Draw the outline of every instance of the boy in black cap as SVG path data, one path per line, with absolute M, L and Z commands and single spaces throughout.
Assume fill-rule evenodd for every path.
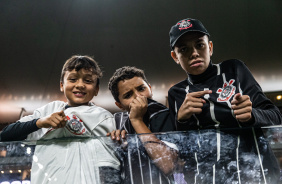
M 180 21 L 172 27 L 169 34 L 170 36 L 171 56 L 177 64 L 180 64 L 184 71 L 188 74 L 188 78 L 171 87 L 168 93 L 169 108 L 172 115 L 175 119 L 177 130 L 193 130 L 206 129 L 199 132 L 197 145 L 198 143 L 199 147 L 195 153 L 191 163 L 187 157 L 187 165 L 185 173 L 187 181 L 187 173 L 194 172 L 195 177 L 190 177 L 189 181 L 195 179 L 194 183 L 229 183 L 233 182 L 244 183 L 252 182 L 257 183 L 277 183 L 279 175 L 279 167 L 277 161 L 267 143 L 264 139 L 260 127 L 281 124 L 281 114 L 279 111 L 264 94 L 261 88 L 243 62 L 235 59 L 228 60 L 218 64 L 213 64 L 210 58 L 213 53 L 213 43 L 209 40 L 210 34 L 199 20 L 189 18 Z M 227 128 L 237 128 L 232 130 Z

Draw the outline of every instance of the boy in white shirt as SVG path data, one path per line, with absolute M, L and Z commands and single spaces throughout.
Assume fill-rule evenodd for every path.
M 1 133 L 0 137 L 2 141 L 31 140 L 38 140 L 33 159 L 31 178 L 31 183 L 119 183 L 119 168 L 120 164 L 114 153 L 102 138 L 93 138 L 93 136 L 103 136 L 115 129 L 116 125 L 112 114 L 104 109 L 95 105 L 90 101 L 98 94 L 99 88 L 99 80 L 102 76 L 102 72 L 94 59 L 88 56 L 72 56 L 64 65 L 62 70 L 60 84 L 60 89 L 67 98 L 67 103 L 62 101 L 54 101 L 34 111 L 33 114 L 22 118 L 18 121 L 6 127 Z M 54 140 L 54 138 L 65 138 L 58 140 Z

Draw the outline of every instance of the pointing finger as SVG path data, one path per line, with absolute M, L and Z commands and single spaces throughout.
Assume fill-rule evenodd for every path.
M 238 94 L 235 94 L 234 98 L 237 100 L 239 100 L 240 99 L 242 95 L 240 93 L 236 93 Z
M 233 100 L 231 102 L 232 105 L 236 104 L 241 103 L 246 100 L 246 96 L 248 95 L 243 95 L 239 93 L 237 93 L 236 95 L 235 93 Z
M 188 93 L 189 94 L 193 97 L 199 97 L 203 96 L 207 94 L 211 94 L 213 92 L 210 90 L 206 90 L 204 91 L 200 91 L 196 92 Z
M 65 115 L 63 110 L 62 110 L 58 112 L 58 115 L 62 116 L 63 118 Z

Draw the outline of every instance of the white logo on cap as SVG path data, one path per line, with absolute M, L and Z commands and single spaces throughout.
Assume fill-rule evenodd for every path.
M 180 22 L 176 25 L 179 25 L 179 30 L 187 29 L 193 26 L 192 25 L 190 22 L 190 20 L 184 20 Z

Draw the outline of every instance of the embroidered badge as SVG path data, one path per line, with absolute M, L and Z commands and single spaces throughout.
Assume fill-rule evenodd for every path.
M 191 24 L 190 20 L 184 20 L 180 22 L 176 25 L 179 25 L 179 30 L 182 30 L 187 29 L 191 27 L 192 27 L 192 22 Z
M 83 123 L 77 116 L 73 115 L 72 118 L 72 119 L 68 116 L 66 116 L 68 120 L 66 124 L 66 128 L 72 133 L 76 135 L 80 135 L 84 134 L 86 130 L 83 124 Z
M 219 97 L 217 99 L 218 102 L 224 102 L 229 101 L 231 97 L 235 94 L 236 87 L 232 85 L 235 81 L 236 80 L 232 79 L 227 83 L 226 81 L 223 86 L 223 87 L 218 89 L 217 92 L 219 95 Z

